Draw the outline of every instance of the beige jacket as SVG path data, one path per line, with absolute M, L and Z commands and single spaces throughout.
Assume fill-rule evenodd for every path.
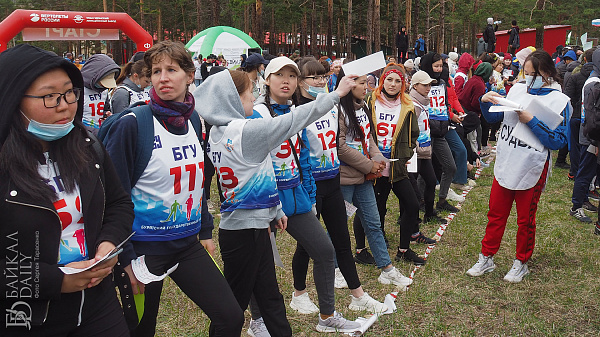
M 338 115 L 339 125 L 338 155 L 341 162 L 339 169 L 340 171 L 340 179 L 341 185 L 356 185 L 364 183 L 365 179 L 365 175 L 371 172 L 372 165 L 372 161 L 363 154 L 355 149 L 352 148 L 346 144 L 346 134 L 348 131 L 348 127 L 346 124 L 346 115 L 341 107 Z M 376 143 L 374 142 L 373 137 L 369 137 L 369 154 L 372 159 L 379 162 L 385 161 L 385 157 L 380 152 Z

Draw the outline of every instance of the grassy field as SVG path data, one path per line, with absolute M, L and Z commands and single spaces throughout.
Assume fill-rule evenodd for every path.
M 528 264 L 531 274 L 518 284 L 509 284 L 502 279 L 511 266 L 515 255 L 516 211 L 513 207 L 500 250 L 495 257 L 496 270 L 479 278 L 468 277 L 465 273 L 477 260 L 485 228 L 489 196 L 493 175 L 493 165 L 483 171 L 477 186 L 469 192 L 461 210 L 449 225 L 441 240 L 428 257 L 427 264 L 416 272 L 413 284 L 407 292 L 400 293 L 396 302 L 398 309 L 396 313 L 384 316 L 367 331 L 366 336 L 600 336 L 600 262 L 598 251 L 600 237 L 593 235 L 593 225 L 580 223 L 568 214 L 573 183 L 567 179 L 567 170 L 555 169 L 541 198 L 537 214 L 537 230 L 535 252 Z M 173 281 L 167 278 L 158 319 L 157 336 L 208 336 L 209 319 L 177 288 Z M 289 234 L 278 236 L 278 246 L 286 269 L 277 268 L 280 289 L 288 305 L 293 290 L 291 264 L 295 243 Z M 356 265 L 364 289 L 372 296 L 382 301 L 385 295 L 395 289 L 377 283 L 379 271 L 370 266 Z M 316 336 L 317 315 L 301 315 L 288 308 L 288 318 L 295 336 Z M 399 231 L 395 221 L 398 215 L 398 201 L 393 195 L 389 197 L 386 227 L 391 244 L 390 255 L 395 257 L 395 248 L 399 241 Z M 361 314 L 347 310 L 351 295 L 347 289 L 336 289 L 336 309 L 352 320 Z M 432 238 L 439 225 L 422 225 L 422 231 Z M 414 267 L 407 263 L 395 262 L 396 266 L 407 276 Z M 316 304 L 318 298 L 310 275 L 307 286 L 311 297 Z M 413 250 L 421 254 L 425 253 L 426 245 L 412 245 Z M 250 319 L 247 311 L 243 337 Z M 587 213 L 595 220 L 597 216 Z

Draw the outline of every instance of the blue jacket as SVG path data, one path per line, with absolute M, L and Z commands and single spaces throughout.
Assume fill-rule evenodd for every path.
M 282 204 L 282 208 L 286 216 L 308 213 L 312 210 L 312 205 L 316 203 L 316 186 L 315 181 L 312 175 L 312 171 L 310 161 L 310 145 L 306 133 L 306 129 L 301 130 L 301 139 L 305 146 L 300 150 L 299 161 L 303 179 L 302 184 L 290 189 L 278 189 L 279 197 Z M 282 115 L 290 112 L 290 105 L 276 105 L 272 105 L 274 112 L 278 115 Z M 255 112 L 250 118 L 261 118 L 259 113 Z
M 571 108 L 569 104 L 567 105 L 561 114 L 564 118 L 563 122 L 554 130 L 551 130 L 546 124 L 535 117 L 527 123 L 528 126 L 544 146 L 552 150 L 557 150 L 563 148 L 568 142 L 570 130 L 569 125 L 569 121 L 571 113 Z M 484 103 L 480 100 L 480 104 L 482 113 L 488 123 L 494 123 L 502 121 L 504 116 L 504 112 L 489 112 L 489 108 L 492 106 L 492 102 Z M 532 89 L 529 94 L 543 96 L 557 89 L 543 88 L 538 89 Z

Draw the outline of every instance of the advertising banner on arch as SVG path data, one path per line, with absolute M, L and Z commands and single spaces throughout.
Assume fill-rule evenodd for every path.
M 83 28 L 25 28 L 22 30 L 23 40 L 26 41 L 55 40 L 119 40 L 119 29 L 105 29 Z

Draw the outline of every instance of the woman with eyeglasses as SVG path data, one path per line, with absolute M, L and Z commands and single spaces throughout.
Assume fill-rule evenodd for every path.
M 2 270 L 0 304 L 7 315 L 6 322 L 0 329 L 1 336 L 130 336 L 117 296 L 111 272 L 117 261 L 117 256 L 90 267 L 106 255 L 130 235 L 133 218 L 133 203 L 121 186 L 116 171 L 102 145 L 86 131 L 82 123 L 83 101 L 80 97 L 83 81 L 81 73 L 73 64 L 57 55 L 23 43 L 0 54 L 0 95 L 3 105 L 0 115 L 0 214 L 0 245 L 4 250 L 0 264 Z M 61 267 L 73 268 L 77 273 L 66 272 Z
M 335 108 L 306 128 L 310 147 L 310 160 L 313 176 L 316 186 L 316 205 L 317 217 L 322 217 L 334 247 L 339 268 L 335 269 L 335 277 L 334 287 L 339 288 L 349 288 L 352 295 L 349 309 L 358 311 L 365 310 L 372 312 L 383 312 L 388 310 L 387 306 L 373 298 L 363 290 L 356 269 L 352 253 L 344 200 L 340 187 L 339 160 L 337 150 L 338 128 L 338 113 Z M 328 77 L 323 66 L 314 57 L 303 57 L 298 63 L 301 74 L 299 80 L 299 105 L 307 104 L 314 101 L 320 92 L 326 93 Z M 294 274 L 295 289 L 306 289 L 306 281 L 309 259 L 309 255 L 302 245 L 298 242 L 292 263 Z

